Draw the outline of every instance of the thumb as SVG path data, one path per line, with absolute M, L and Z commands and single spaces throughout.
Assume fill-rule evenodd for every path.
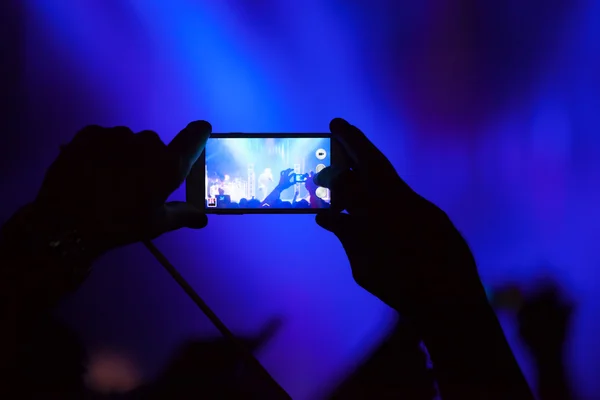
M 189 203 L 177 201 L 165 203 L 162 210 L 154 225 L 155 227 L 154 232 L 156 237 L 164 233 L 184 228 L 200 229 L 205 227 L 208 223 L 208 218 L 203 212 Z
M 316 223 L 323 228 L 335 234 L 340 240 L 347 234 L 353 232 L 354 225 L 352 216 L 348 214 L 339 213 L 328 211 L 321 213 L 317 214 L 316 219 Z

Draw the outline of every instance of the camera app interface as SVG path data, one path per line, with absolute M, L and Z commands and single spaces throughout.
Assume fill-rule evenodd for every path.
M 330 193 L 328 189 L 316 186 L 312 177 L 330 164 L 330 138 L 249 138 L 210 138 L 206 146 L 205 151 L 206 162 L 205 177 L 206 208 L 228 208 L 251 209 L 259 208 L 280 209 L 328 208 L 330 203 Z

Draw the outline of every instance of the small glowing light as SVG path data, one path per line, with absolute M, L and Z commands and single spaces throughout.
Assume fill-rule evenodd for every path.
M 316 189 L 316 193 L 317 197 L 322 198 L 320 199 L 325 199 L 327 196 L 327 189 L 323 187 L 320 187 Z

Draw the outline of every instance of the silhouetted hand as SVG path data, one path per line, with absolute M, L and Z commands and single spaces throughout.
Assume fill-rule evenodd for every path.
M 155 132 L 145 131 L 135 134 L 127 127 L 104 128 L 97 126 L 89 126 L 80 131 L 70 143 L 61 149 L 61 153 L 48 170 L 34 206 L 38 215 L 77 230 L 85 241 L 100 253 L 115 247 L 158 236 L 166 232 L 184 227 L 201 228 L 207 225 L 207 218 L 201 211 L 184 202 L 166 202 L 171 193 L 181 185 L 204 148 L 212 129 L 209 123 L 201 121 L 191 123 L 175 137 L 169 145 L 164 144 Z
M 558 285 L 552 281 L 548 281 L 537 287 L 532 295 L 526 296 L 517 314 L 518 326 L 520 335 L 530 351 L 537 370 L 538 397 L 542 400 L 564 400 L 574 398 L 571 392 L 564 358 L 565 346 L 573 310 L 573 306 L 560 291 Z
M 278 184 L 278 188 L 281 192 L 282 191 L 292 186 L 294 183 L 293 174 L 294 176 L 294 170 L 293 168 L 289 168 L 280 172 L 280 179 Z
M 533 354 L 534 358 L 539 361 L 545 357 L 555 357 L 561 355 L 567 336 L 570 321 L 573 310 L 573 306 L 562 297 L 558 287 L 554 284 L 546 284 L 538 289 L 534 295 L 525 299 L 517 315 L 520 336 Z
M 456 310 L 475 301 L 486 301 L 485 296 L 472 255 L 466 243 L 445 213 L 436 206 L 413 191 L 400 177 L 390 162 L 366 137 L 358 128 L 341 119 L 333 119 L 329 125 L 333 138 L 339 142 L 345 151 L 348 165 L 347 169 L 327 167 L 315 177 L 315 184 L 330 188 L 335 202 L 330 210 L 317 215 L 316 220 L 320 226 L 334 233 L 340 240 L 350 261 L 353 276 L 358 284 L 414 322 L 421 321 L 449 310 Z M 366 202 L 373 187 L 379 188 L 378 201 Z M 346 210 L 347 214 L 339 211 Z

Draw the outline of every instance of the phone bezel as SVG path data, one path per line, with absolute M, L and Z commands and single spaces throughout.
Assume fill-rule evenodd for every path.
M 193 166 L 186 180 L 186 201 L 208 214 L 225 215 L 266 214 L 317 214 L 328 209 L 296 209 L 292 208 L 288 209 L 277 209 L 266 207 L 254 209 L 241 209 L 209 208 L 205 206 L 205 151 L 204 149 L 197 161 Z M 337 155 L 341 154 L 339 143 L 333 139 L 330 133 L 222 133 L 220 134 L 211 134 L 209 139 L 230 138 L 234 139 L 239 138 L 271 138 L 280 139 L 309 138 L 330 139 L 330 166 L 337 165 Z M 330 206 L 333 205 L 335 200 L 332 192 L 331 195 Z

